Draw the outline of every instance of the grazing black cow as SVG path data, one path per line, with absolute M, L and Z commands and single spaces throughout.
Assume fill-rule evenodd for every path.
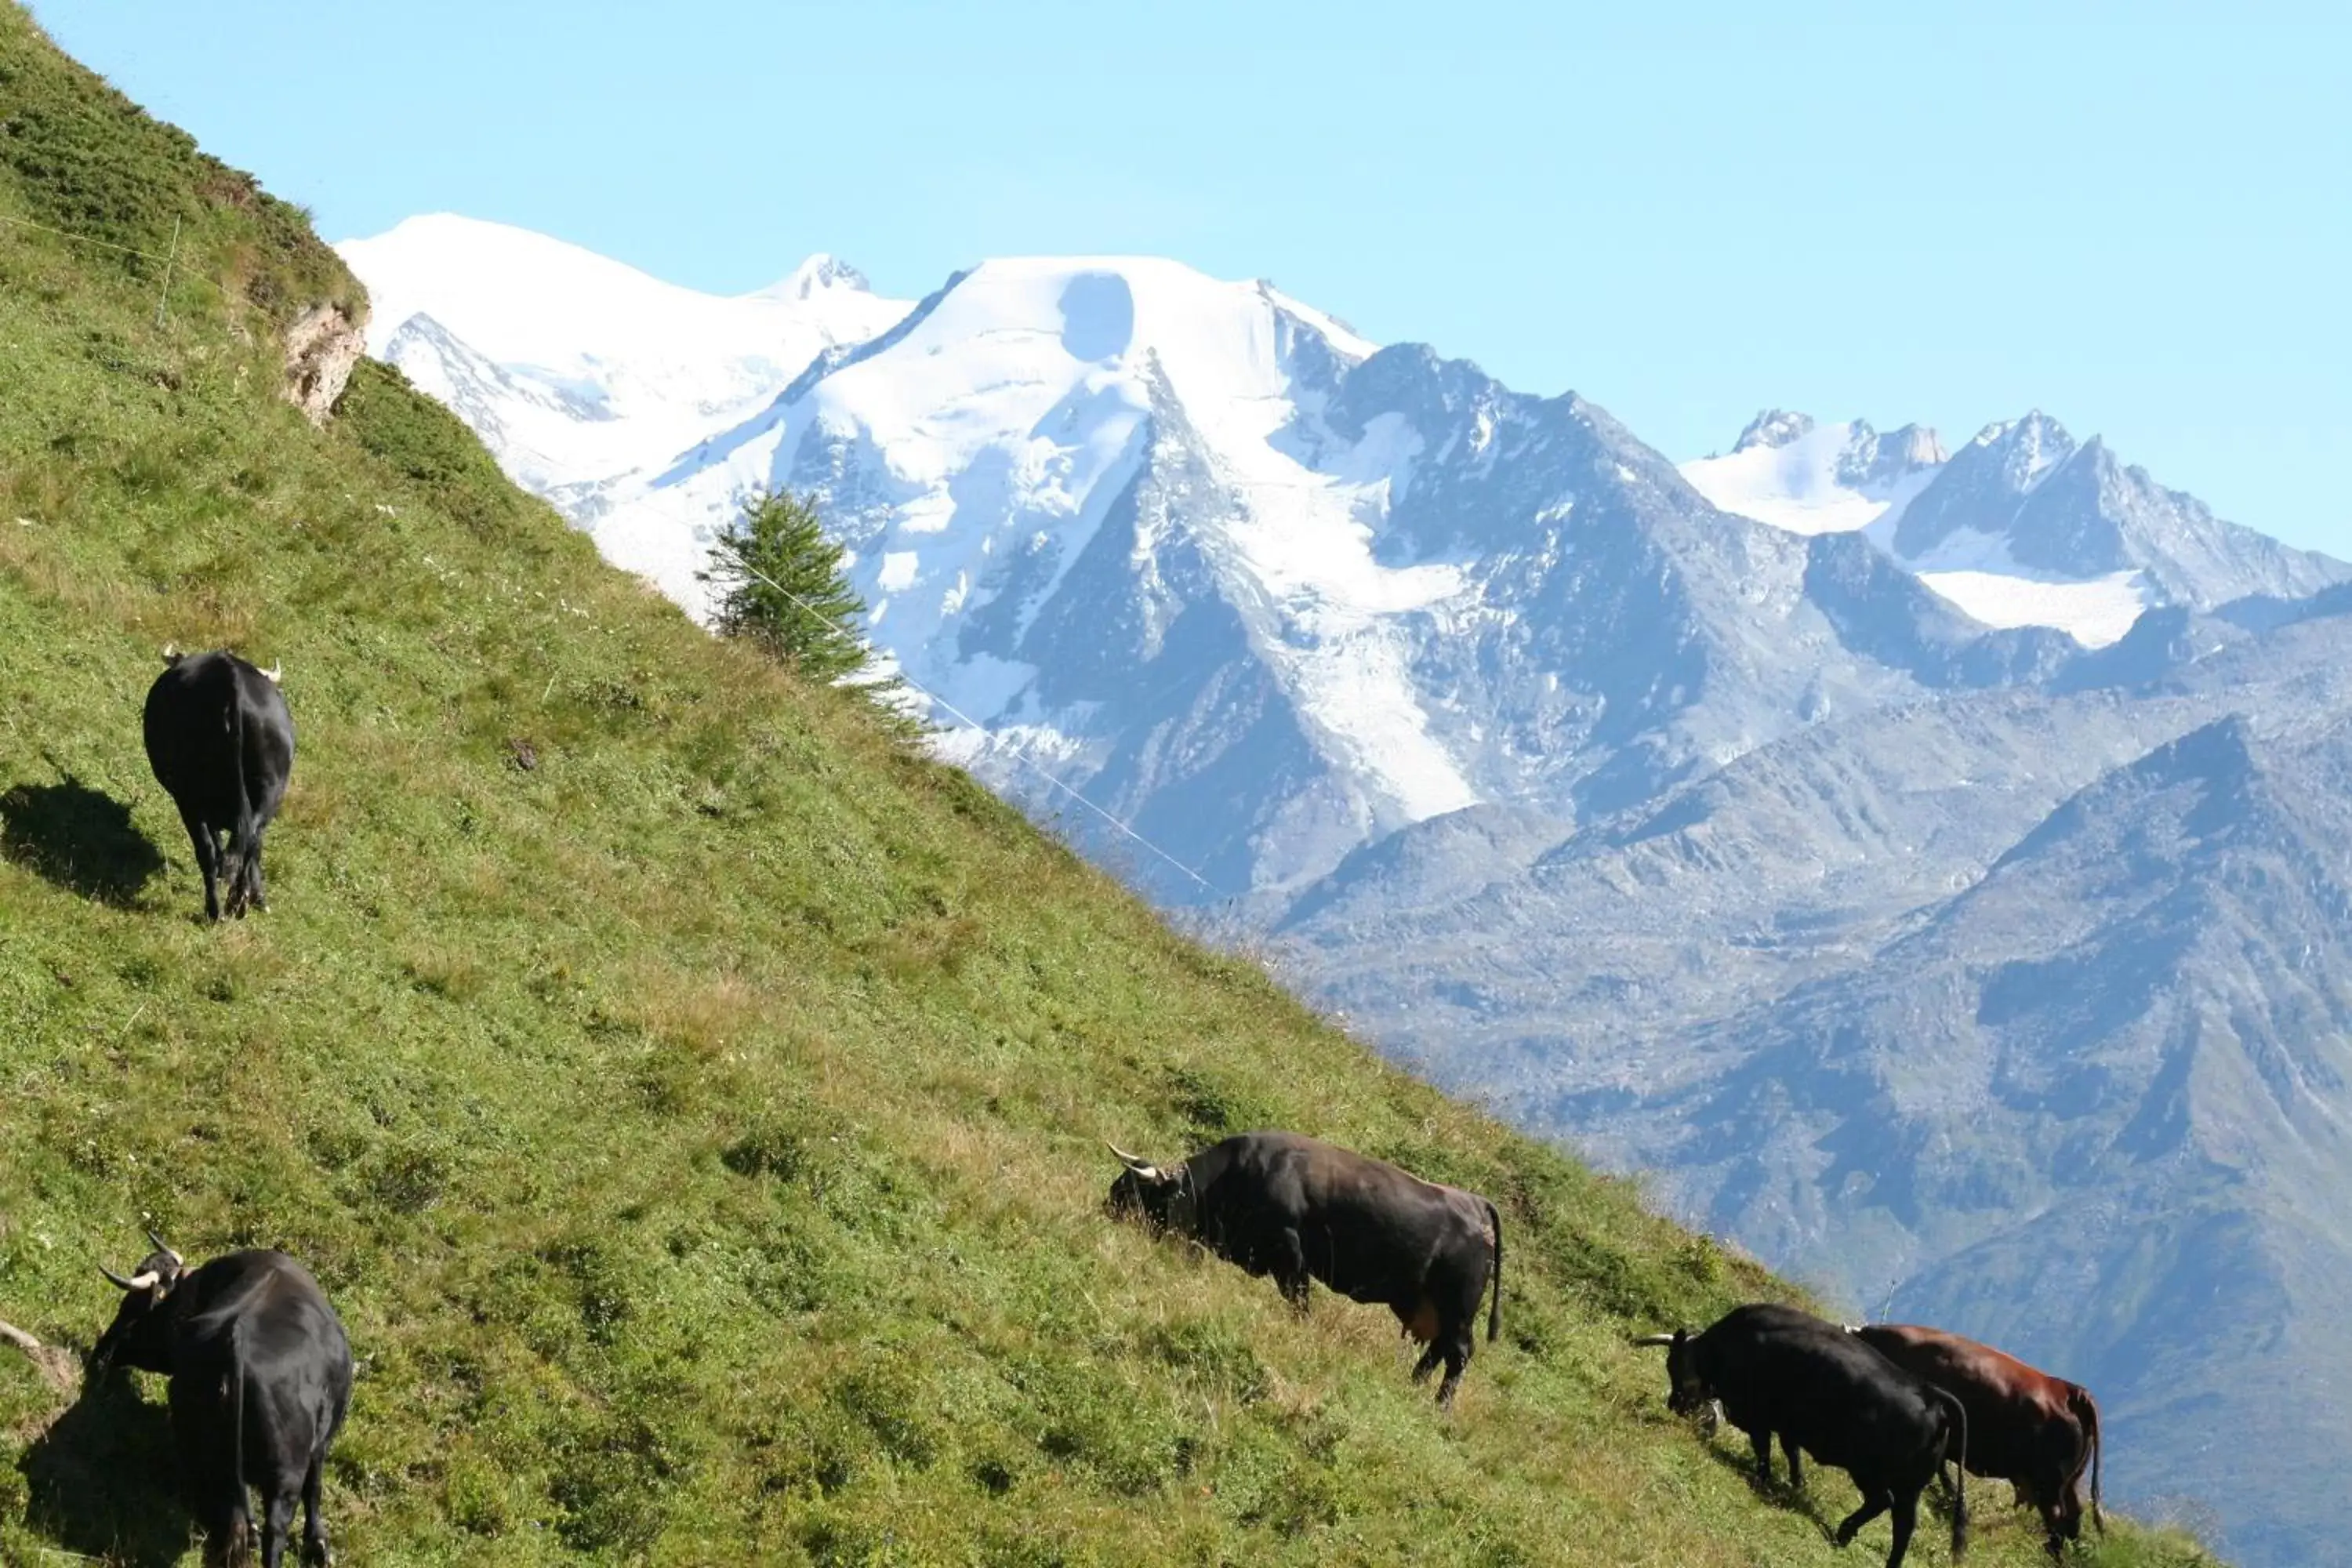
M 279 1568 L 298 1495 L 305 1510 L 302 1561 L 316 1564 L 331 1562 L 320 1499 L 325 1457 L 348 1409 L 354 1369 L 344 1330 L 317 1283 L 295 1259 L 274 1250 L 236 1251 L 194 1269 L 151 1232 L 156 1248 L 129 1279 L 100 1269 L 125 1293 L 117 1315 L 91 1353 L 90 1376 L 102 1378 L 117 1364 L 166 1374 L 172 1423 L 190 1509 L 207 1535 L 206 1564 L 246 1563 L 253 1529 L 247 1487 L 258 1487 L 263 1506 L 262 1554 L 265 1568 Z
M 1792 1484 L 1801 1485 L 1801 1450 L 1849 1473 L 1862 1493 L 1862 1506 L 1838 1526 L 1837 1544 L 1847 1545 L 1864 1523 L 1892 1509 L 1894 1536 L 1886 1568 L 1900 1568 L 1914 1532 L 1919 1495 L 1949 1458 L 1957 1467 L 1967 1447 L 1967 1413 L 1957 1397 L 1895 1364 L 1836 1325 L 1791 1308 L 1760 1303 L 1736 1309 L 1705 1331 L 1646 1336 L 1636 1343 L 1667 1345 L 1671 1409 L 1687 1415 L 1717 1400 L 1732 1426 L 1749 1435 L 1761 1484 L 1770 1483 L 1770 1444 L 1777 1434 L 1790 1460 Z M 1968 1525 L 1964 1471 L 1957 1472 L 1951 1551 L 1956 1563 L 1965 1552 Z
M 294 755 L 294 731 L 275 669 L 267 672 L 225 651 L 185 656 L 169 645 L 163 650 L 166 668 L 152 686 L 144 706 L 143 736 L 152 770 L 176 805 L 190 836 L 204 880 L 207 919 L 217 920 L 222 912 L 218 883 L 226 882 L 229 913 L 241 918 L 248 906 L 268 909 L 262 869 L 262 837 L 283 799 Z
M 1427 1346 L 1412 1374 L 1421 1382 L 1443 1361 L 1446 1368 L 1437 1399 L 1448 1407 L 1475 1346 L 1478 1308 L 1492 1278 L 1487 1338 L 1498 1332 L 1502 1251 L 1500 1217 L 1491 1202 L 1476 1194 L 1422 1180 L 1393 1165 L 1296 1133 L 1257 1131 L 1232 1136 L 1166 1170 L 1112 1147 L 1128 1169 L 1111 1184 L 1108 1207 L 1191 1237 L 1255 1275 L 1272 1275 L 1286 1298 L 1303 1312 L 1312 1279 L 1358 1301 L 1388 1305 L 1405 1331 Z
M 1911 1325 L 1874 1324 L 1850 1327 L 1849 1331 L 1890 1360 L 1956 1395 L 1969 1414 L 1969 1440 L 1964 1464 L 1973 1475 L 2012 1482 L 2020 1504 L 2036 1509 L 2044 1524 L 2047 1550 L 2053 1558 L 2063 1555 L 2064 1543 L 2080 1538 L 2084 1508 L 2079 1482 L 2086 1467 L 2091 1473 L 2091 1512 L 2095 1526 L 2104 1533 L 2099 1479 L 2101 1442 L 2097 1406 L 2088 1389 L 2043 1373 L 1998 1350 L 1943 1331 Z

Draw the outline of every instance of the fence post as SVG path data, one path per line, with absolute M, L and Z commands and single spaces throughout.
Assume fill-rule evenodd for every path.
M 176 245 L 182 220 L 175 216 L 171 243 L 160 289 L 155 325 L 160 329 L 166 323 L 169 282 L 176 253 Z

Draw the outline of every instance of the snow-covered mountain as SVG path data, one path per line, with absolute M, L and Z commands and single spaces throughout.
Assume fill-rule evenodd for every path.
M 2125 467 L 2097 437 L 2082 445 L 2041 412 L 1987 426 L 1958 453 L 1948 456 L 1933 431 L 1911 425 L 1881 437 L 1867 423 L 1820 426 L 1806 415 L 1769 409 L 1751 422 L 1729 454 L 1683 464 L 1684 475 L 1717 506 L 1798 532 L 1858 531 L 1970 617 L 1993 626 L 2053 626 L 2093 648 L 2119 641 L 2145 608 L 2177 604 L 2204 610 L 2252 594 L 2300 597 L 2344 577 L 2343 565 L 2217 519 L 2195 498 L 2160 488 L 2140 468 Z
M 1683 475 L 1717 506 L 1801 534 L 1857 531 L 1900 513 L 1934 478 L 1948 457 L 1935 431 L 1913 424 L 1882 436 L 1864 421 L 1821 426 L 1805 414 L 1767 409 L 1744 428 L 1730 453 L 1682 464 Z
M 904 311 L 829 269 L 743 300 L 698 297 L 534 236 L 436 218 L 343 247 L 377 298 L 383 352 L 470 420 L 509 469 L 593 531 L 604 552 L 694 607 L 708 541 L 751 488 L 774 484 L 817 491 L 854 556 L 877 640 L 915 680 L 989 731 L 961 743 L 994 782 L 1041 799 L 1016 756 L 1046 768 L 1137 825 L 1225 896 L 1298 886 L 1388 830 L 1481 802 L 1527 803 L 1570 815 L 1637 798 L 1827 713 L 2042 667 L 2053 645 L 1996 637 L 1837 538 L 1814 539 L 1720 511 L 1604 412 L 1575 395 L 1533 398 L 1414 344 L 1379 349 L 1332 318 L 1262 283 L 1227 283 L 1147 258 L 987 261 Z M 1916 436 L 1848 467 L 1858 484 L 1907 486 Z
M 445 214 L 409 218 L 383 235 L 338 247 L 372 294 L 368 350 L 466 417 L 519 483 L 551 496 L 604 483 L 668 458 L 768 397 L 825 348 L 868 340 L 905 314 L 908 303 L 875 297 L 858 272 L 825 256 L 813 257 L 774 286 L 738 298 L 713 297 L 669 284 L 579 247 L 525 230 Z

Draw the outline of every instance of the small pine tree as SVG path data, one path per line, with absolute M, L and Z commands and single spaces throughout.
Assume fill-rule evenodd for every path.
M 716 589 L 714 627 L 723 636 L 749 639 L 814 680 L 834 682 L 855 675 L 867 668 L 872 656 L 858 626 L 866 608 L 842 571 L 844 549 L 825 537 L 814 500 L 787 491 L 762 490 L 747 498 L 739 515 L 712 543 L 709 566 L 696 576 Z

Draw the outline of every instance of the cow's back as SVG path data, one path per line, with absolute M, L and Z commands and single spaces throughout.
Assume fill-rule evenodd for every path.
M 226 827 L 246 810 L 266 822 L 281 801 L 293 761 L 294 735 L 290 713 L 275 681 L 231 654 L 216 651 L 184 657 L 160 674 L 149 690 L 142 716 L 143 736 L 152 772 L 175 802 L 206 820 Z
M 1287 1226 L 1299 1231 L 1309 1268 L 1331 1288 L 1362 1301 L 1391 1301 L 1418 1292 L 1431 1263 L 1488 1232 L 1483 1198 L 1423 1180 L 1394 1165 L 1302 1134 L 1278 1131 L 1238 1134 L 1203 1152 L 1214 1165 L 1225 1224 L 1259 1226 Z
M 2086 1443 L 2065 1397 L 2070 1386 L 2000 1351 L 1946 1331 L 1913 1325 L 1875 1324 L 1855 1331 L 1856 1336 L 1895 1363 L 1954 1394 L 1963 1405 L 1969 1422 L 1968 1466 L 1978 1474 L 2013 1481 L 2052 1472 L 2053 1480 L 2079 1469 Z

